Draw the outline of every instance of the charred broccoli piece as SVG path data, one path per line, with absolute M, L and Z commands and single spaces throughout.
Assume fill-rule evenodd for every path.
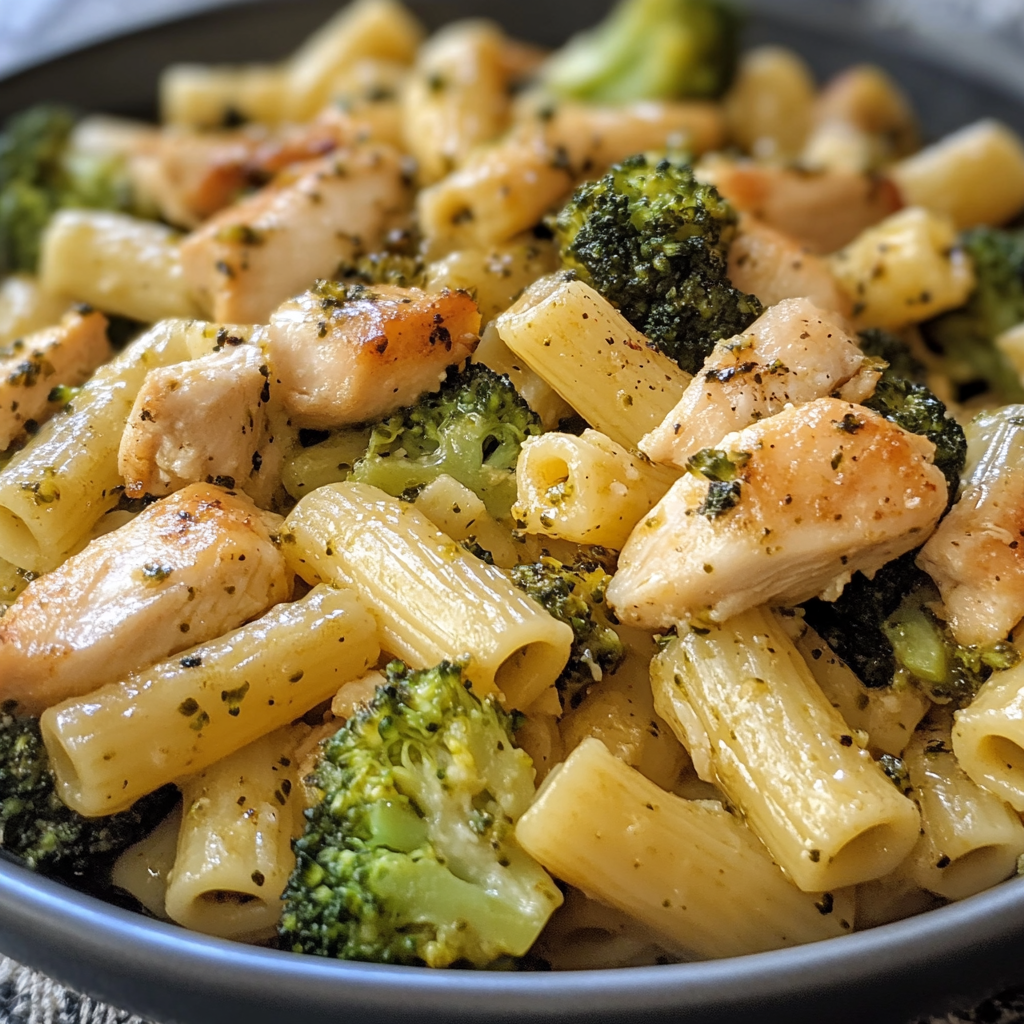
M 515 467 L 524 438 L 542 433 L 541 421 L 518 394 L 508 376 L 495 373 L 482 364 L 470 363 L 463 371 L 450 370 L 447 379 L 438 392 L 425 394 L 417 404 L 387 417 L 373 427 L 366 455 L 354 465 L 350 478 L 379 487 L 395 497 L 413 494 L 442 474 L 448 474 L 478 494 L 493 517 L 507 519 L 516 496 Z
M 604 595 L 611 577 L 597 561 L 583 560 L 569 567 L 553 557 L 544 557 L 536 563 L 516 565 L 510 572 L 514 584 L 543 606 L 551 615 L 570 626 L 573 632 L 573 641 L 569 660 L 556 683 L 563 705 L 575 707 L 584 697 L 588 686 L 601 679 L 604 672 L 614 672 L 624 660 L 625 648 L 617 633 L 608 623 Z
M 697 372 L 717 341 L 744 331 L 763 310 L 759 300 L 732 287 L 726 275 L 728 249 L 736 230 L 736 212 L 712 185 L 698 183 L 689 165 L 668 159 L 652 162 L 640 154 L 612 167 L 601 179 L 582 184 L 556 218 L 563 264 L 604 296 L 659 349 L 692 374 Z
M 542 76 L 548 90 L 559 96 L 609 103 L 684 97 L 717 98 L 728 88 L 737 63 L 740 21 L 733 10 L 717 0 L 623 0 L 600 25 L 576 36 L 547 63 Z
M 411 671 L 400 662 L 391 662 L 373 700 L 357 712 L 333 738 L 323 742 L 311 782 L 320 798 L 306 813 L 306 832 L 293 844 L 298 862 L 285 891 L 280 933 L 285 948 L 329 957 L 408 965 L 485 967 L 501 958 L 524 956 L 562 897 L 549 875 L 516 844 L 513 825 L 534 797 L 534 769 L 528 756 L 513 745 L 511 718 L 493 700 L 474 697 L 459 665 L 446 662 L 425 671 Z
M 926 366 L 911 350 L 909 345 L 897 335 L 884 329 L 870 328 L 860 333 L 858 337 L 858 345 L 865 354 L 884 361 L 888 365 L 883 371 L 882 380 L 905 379 L 917 384 L 924 384 L 926 380 Z
M 6 712 L 0 715 L 0 848 L 41 873 L 66 878 L 89 875 L 107 863 L 119 852 L 143 838 L 166 816 L 177 797 L 175 787 L 168 786 L 140 800 L 128 810 L 108 817 L 86 818 L 66 806 L 57 795 L 53 772 L 40 733 L 38 719 L 17 718 Z
M 949 492 L 949 505 L 956 499 L 966 459 L 967 445 L 963 428 L 947 414 L 946 407 L 925 385 L 894 377 L 887 379 L 883 377 L 876 386 L 875 392 L 863 404 L 906 430 L 926 437 L 935 444 L 934 463 L 945 475 Z
M 922 334 L 927 344 L 944 357 L 944 370 L 960 388 L 962 398 L 991 389 L 1002 403 L 1024 402 L 1024 389 L 1017 373 L 993 343 L 998 335 L 1024 321 L 1024 230 L 1011 231 L 979 226 L 962 234 L 960 243 L 973 262 L 977 281 L 975 289 L 963 307 L 943 314 L 922 325 Z
M 117 157 L 103 157 L 74 151 L 69 142 L 77 116 L 65 107 L 43 105 L 30 108 L 9 120 L 0 134 L 0 276 L 17 271 L 34 272 L 38 260 L 40 237 L 52 214 L 61 207 L 88 207 L 132 211 L 133 196 L 123 161 Z

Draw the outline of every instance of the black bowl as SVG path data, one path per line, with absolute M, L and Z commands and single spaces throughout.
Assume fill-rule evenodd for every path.
M 82 991 L 160 1021 L 264 1024 L 292 1018 L 311 1024 L 332 1022 L 509 1021 L 643 1021 L 898 1024 L 974 1002 L 1024 979 L 1024 879 L 1014 880 L 967 900 L 899 923 L 803 947 L 721 961 L 591 972 L 541 973 L 444 972 L 327 961 L 211 939 L 132 914 L 0 861 L 0 950 Z M 982 115 L 997 116 L 1024 133 L 1024 80 L 1018 63 L 1000 59 L 997 48 L 963 39 L 915 41 L 872 29 L 854 6 L 820 0 L 762 0 L 752 6 L 748 42 L 782 42 L 799 50 L 822 76 L 864 59 L 881 64 L 901 81 L 917 105 L 927 134 L 937 136 Z M 70 101 L 83 108 L 137 114 L 152 112 L 158 70 L 172 60 L 245 61 L 281 56 L 331 13 L 335 0 L 292 1 L 236 7 L 133 34 L 77 52 L 0 82 L 0 118 L 40 99 Z M 543 43 L 559 43 L 577 26 L 593 22 L 608 4 L 576 0 L 544 3 L 525 0 L 493 10 L 482 0 L 423 0 L 412 5 L 431 26 L 468 13 L 497 15 L 511 31 Z

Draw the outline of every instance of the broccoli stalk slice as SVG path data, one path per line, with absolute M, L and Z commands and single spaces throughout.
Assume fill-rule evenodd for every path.
M 556 95 L 598 102 L 612 103 L 681 97 L 717 98 L 726 90 L 734 74 L 738 53 L 739 20 L 731 9 L 715 0 L 624 0 L 597 27 L 577 35 L 548 62 L 542 75 L 545 86 Z
M 298 952 L 385 963 L 486 966 L 502 958 L 524 956 L 562 897 L 551 879 L 516 843 L 513 826 L 534 796 L 534 771 L 529 757 L 512 743 L 512 718 L 491 699 L 480 701 L 469 689 L 459 665 L 444 662 L 430 670 L 412 671 L 395 661 L 386 668 L 387 682 L 322 748 L 311 782 L 321 798 L 308 810 L 305 834 L 293 843 L 298 863 L 285 891 L 280 933 L 284 944 Z
M 174 787 L 168 786 L 140 800 L 126 811 L 108 817 L 86 818 L 66 806 L 56 793 L 54 775 L 41 736 L 37 718 L 16 718 L 5 712 L 0 717 L 0 848 L 22 861 L 28 867 L 41 873 L 67 878 L 92 875 L 111 861 L 116 854 L 143 838 L 166 816 L 177 797 Z
M 737 215 L 713 186 L 698 182 L 687 164 L 665 159 L 653 163 L 641 154 L 616 165 L 601 178 L 581 185 L 556 219 L 563 264 L 608 299 L 655 346 L 692 374 L 698 371 L 717 341 L 736 335 L 746 329 L 764 310 L 757 298 L 732 288 L 726 274 L 728 248 L 736 232 Z
M 540 604 L 553 616 L 572 627 L 573 639 L 569 660 L 555 683 L 564 706 L 576 707 L 582 700 L 589 686 L 600 680 L 605 672 L 614 673 L 625 658 L 625 648 L 616 631 L 609 625 L 604 596 L 610 576 L 596 561 L 583 560 L 570 567 L 549 555 L 535 563 L 517 565 L 510 570 L 513 583 Z
M 922 325 L 922 336 L 931 348 L 944 356 L 943 369 L 961 389 L 961 399 L 991 388 L 1001 403 L 1024 402 L 1024 388 L 1017 373 L 993 342 L 998 335 L 1024 321 L 1024 231 L 1011 231 L 979 226 L 961 235 L 961 245 L 971 258 L 976 276 L 976 287 L 964 307 L 943 314 Z
M 516 497 L 515 467 L 524 438 L 542 433 L 541 420 L 519 396 L 507 375 L 499 375 L 482 364 L 471 363 L 462 371 L 451 370 L 439 392 L 425 394 L 417 404 L 389 416 L 373 427 L 366 454 L 355 465 L 349 478 L 379 487 L 395 497 L 411 496 L 444 473 L 452 477 L 478 494 L 493 517 L 506 520 Z

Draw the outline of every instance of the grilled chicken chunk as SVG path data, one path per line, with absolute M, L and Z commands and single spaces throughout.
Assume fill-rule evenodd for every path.
M 697 168 L 698 179 L 712 183 L 739 210 L 749 214 L 792 237 L 815 253 L 824 254 L 834 252 L 849 243 L 865 229 L 879 222 L 900 208 L 901 202 L 897 188 L 886 179 L 875 175 L 841 171 L 807 172 L 715 157 L 702 162 Z
M 402 223 L 411 205 L 411 182 L 403 156 L 389 146 L 370 144 L 339 150 L 327 157 L 295 166 L 278 177 L 271 185 L 217 214 L 181 243 L 181 261 L 185 277 L 213 320 L 225 323 L 264 323 L 278 303 L 312 285 L 315 279 L 332 276 L 341 262 L 352 262 L 358 253 L 378 249 L 386 232 Z
M 715 445 L 724 435 L 782 411 L 787 404 L 801 404 L 839 392 L 849 401 L 861 401 L 873 392 L 879 373 L 860 351 L 835 314 L 822 311 L 807 299 L 787 299 L 770 308 L 744 333 L 718 343 L 677 404 L 661 424 L 642 439 L 639 448 L 654 461 L 685 468 L 687 459 L 700 449 Z
M 946 505 L 947 488 L 943 473 L 931 463 L 935 447 L 927 439 L 907 432 L 867 409 L 827 397 L 783 412 L 723 438 L 715 450 L 705 449 L 694 457 L 695 470 L 680 479 L 634 530 L 621 553 L 618 570 L 606 593 L 610 604 L 624 622 L 651 628 L 692 621 L 723 621 L 743 610 L 766 603 L 794 604 L 818 595 L 833 601 L 857 569 L 871 575 L 886 562 L 923 542 L 934 528 Z
M 425 391 L 436 390 L 448 366 L 461 362 L 475 350 L 481 317 L 474 301 L 467 292 L 445 290 L 438 294 L 394 286 L 348 286 L 327 282 L 282 305 L 271 315 L 269 353 L 280 400 L 298 426 L 328 428 L 373 420 L 411 403 Z
M 957 640 L 965 645 L 990 643 L 1002 639 L 1024 616 L 1024 406 L 1017 405 L 979 416 L 967 427 L 969 472 L 965 475 L 965 487 L 959 499 L 922 550 L 917 563 L 932 576 L 941 594 L 950 627 Z
M 97 367 L 112 355 L 106 333 L 107 319 L 99 312 L 78 310 L 67 313 L 58 325 L 29 335 L 0 350 L 0 451 L 5 450 L 26 428 L 30 422 L 41 423 L 67 399 L 50 401 L 50 392 L 56 385 L 77 386 L 85 382 Z
M 733 285 L 741 291 L 756 295 L 767 308 L 789 298 L 807 298 L 819 308 L 849 319 L 852 314 L 852 302 L 833 275 L 827 261 L 811 252 L 797 240 L 749 215 L 740 218 L 739 232 L 729 248 L 728 276 Z
M 261 350 L 255 345 L 239 344 L 188 362 L 149 371 L 129 416 L 119 449 L 118 468 L 125 481 L 125 493 L 130 497 L 163 496 L 194 482 L 213 482 L 241 490 L 258 500 L 265 490 L 259 476 L 268 426 L 266 406 L 269 399 L 269 371 Z
M 20 711 L 35 714 L 62 700 L 81 695 L 182 650 L 224 634 L 291 596 L 293 577 L 269 533 L 281 520 L 257 509 L 245 497 L 211 485 L 197 483 L 147 508 L 129 524 L 96 540 L 56 570 L 32 582 L 0 620 L 0 700 L 16 700 Z

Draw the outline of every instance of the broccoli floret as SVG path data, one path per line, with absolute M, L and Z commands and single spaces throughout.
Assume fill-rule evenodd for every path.
M 884 329 L 872 328 L 859 333 L 859 346 L 865 354 L 882 360 L 887 364 L 882 376 L 883 380 L 905 379 L 917 384 L 924 384 L 926 380 L 926 366 L 914 355 L 909 346 L 902 338 Z
M 494 518 L 506 519 L 516 498 L 515 467 L 524 438 L 542 433 L 541 421 L 518 394 L 507 375 L 499 375 L 482 364 L 471 363 L 462 371 L 451 370 L 439 392 L 425 394 L 417 404 L 389 416 L 373 427 L 366 455 L 356 463 L 350 478 L 379 487 L 395 497 L 412 494 L 444 473 L 476 492 Z
M 875 393 L 862 404 L 907 430 L 926 437 L 935 444 L 934 462 L 946 478 L 949 495 L 948 499 L 950 506 L 956 498 L 967 454 L 966 438 L 962 426 L 946 414 L 946 407 L 925 385 L 894 377 L 883 377 L 876 386 Z
M 459 666 L 445 661 L 433 669 L 412 672 L 399 662 L 391 662 L 373 700 L 355 714 L 335 736 L 324 743 L 311 781 L 322 798 L 306 812 L 306 830 L 294 844 L 298 864 L 286 887 L 280 933 L 286 948 L 336 958 L 438 967 L 459 964 L 484 967 L 503 957 L 525 955 L 562 897 L 551 879 L 516 843 L 513 825 L 534 797 L 534 769 L 528 756 L 513 745 L 511 719 L 492 699 L 481 701 L 472 694 Z
M 557 95 L 591 101 L 611 103 L 682 97 L 716 98 L 723 93 L 731 82 L 737 62 L 740 21 L 734 11 L 716 0 L 623 0 L 600 25 L 575 37 L 546 64 L 542 78 L 548 89 Z
M 122 159 L 74 152 L 68 144 L 76 118 L 67 108 L 52 106 L 38 106 L 29 109 L 9 120 L 0 134 L 0 276 L 15 271 L 34 271 L 38 260 L 40 237 L 51 215 L 59 208 L 72 206 L 132 210 L 132 193 Z
M 961 707 L 971 702 L 980 687 L 994 670 L 1006 670 L 1019 662 L 1020 654 L 1012 644 L 1003 641 L 977 646 L 965 646 L 957 642 L 946 624 L 939 619 L 931 609 L 941 598 L 929 577 L 903 599 L 897 608 L 882 625 L 882 631 L 891 645 L 900 674 L 905 674 L 927 692 L 932 699 L 942 703 L 951 702 Z
M 941 315 L 921 326 L 925 342 L 944 357 L 944 370 L 961 389 L 963 399 L 990 388 L 1002 403 L 1024 402 L 1024 389 L 1017 373 L 993 343 L 998 335 L 1024 321 L 1024 231 L 1011 231 L 979 226 L 961 235 L 961 244 L 973 262 L 977 281 L 975 289 L 963 307 Z
M 629 321 L 686 371 L 696 374 L 717 341 L 744 331 L 763 310 L 759 300 L 732 287 L 726 275 L 727 250 L 736 231 L 736 213 L 713 186 L 697 182 L 689 165 L 667 159 L 654 162 L 639 154 L 614 167 L 601 178 L 581 185 L 556 219 L 563 263 L 615 305 Z
M 66 806 L 56 793 L 54 775 L 41 737 L 37 718 L 18 718 L 4 712 L 0 717 L 0 848 L 42 873 L 66 878 L 92 874 L 121 851 L 144 837 L 169 811 L 176 797 L 176 790 L 169 786 L 141 799 L 128 810 L 108 817 L 86 818 Z
M 343 263 L 338 269 L 336 276 L 341 281 L 368 284 L 382 284 L 403 287 L 423 287 L 425 280 L 425 263 L 421 254 L 417 237 L 410 231 L 398 229 L 389 233 L 381 250 L 360 256 L 352 263 Z
M 583 560 L 569 567 L 553 557 L 543 557 L 539 562 L 514 566 L 510 575 L 516 586 L 540 603 L 551 615 L 570 626 L 573 631 L 573 641 L 569 661 L 556 682 L 564 706 L 576 707 L 585 695 L 587 687 L 602 678 L 604 672 L 614 672 L 625 658 L 625 648 L 618 635 L 606 620 L 604 594 L 611 577 L 597 561 Z

